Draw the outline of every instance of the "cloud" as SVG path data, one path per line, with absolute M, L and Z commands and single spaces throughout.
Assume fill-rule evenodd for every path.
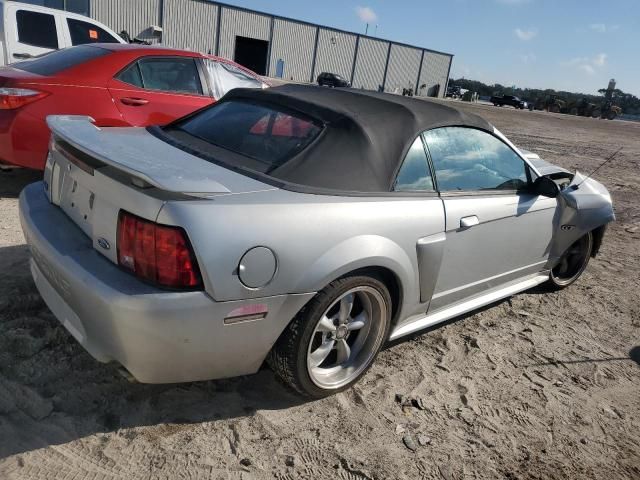
M 528 41 L 532 39 L 537 36 L 538 33 L 536 29 L 532 29 L 524 30 L 520 28 L 515 28 L 514 32 L 519 39 L 523 41 Z
M 520 54 L 519 57 L 522 63 L 527 64 L 534 63 L 537 59 L 536 55 L 533 53 L 526 53 L 524 54 Z
M 592 61 L 595 66 L 601 67 L 605 65 L 607 56 L 605 53 L 599 53 L 594 57 Z
M 595 74 L 595 70 L 594 67 L 589 64 L 581 64 L 580 63 L 579 68 L 585 72 L 589 75 L 591 75 Z
M 531 2 L 531 0 L 495 0 L 499 3 L 507 5 L 521 5 L 526 4 Z
M 589 25 L 589 28 L 595 32 L 605 34 L 603 33 L 612 32 L 617 30 L 621 27 L 618 25 L 607 25 L 603 23 L 594 23 Z
M 377 15 L 370 7 L 364 6 L 357 6 L 355 10 L 357 15 L 362 22 L 367 23 L 373 23 L 377 21 Z
M 607 54 L 603 53 L 600 53 L 592 57 L 576 57 L 566 61 L 561 62 L 561 65 L 565 67 L 577 68 L 578 69 L 589 75 L 594 75 L 598 70 L 606 65 Z

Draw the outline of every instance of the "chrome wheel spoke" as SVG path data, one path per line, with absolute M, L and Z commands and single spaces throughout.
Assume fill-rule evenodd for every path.
M 325 314 L 325 317 L 324 315 L 318 324 L 317 329 L 317 330 L 321 332 L 334 332 L 336 329 L 336 327 L 331 319 L 329 319 Z
M 342 340 L 337 341 L 336 347 L 337 355 L 336 364 L 340 365 L 346 362 L 349 358 L 351 354 L 351 350 L 348 344 L 345 339 L 340 339 Z
M 353 307 L 354 297 L 354 293 L 349 293 L 351 294 L 346 295 L 340 300 L 340 304 L 339 319 L 341 324 L 347 324 L 351 311 Z
M 314 351 L 310 355 L 310 363 L 312 368 L 318 367 L 325 360 L 332 350 L 336 341 L 327 339 Z
M 367 318 L 366 313 L 363 311 L 353 319 L 347 325 L 348 330 L 350 331 L 359 330 L 363 328 L 366 324 Z

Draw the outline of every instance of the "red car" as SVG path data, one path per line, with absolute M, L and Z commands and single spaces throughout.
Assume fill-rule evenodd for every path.
M 241 87 L 263 88 L 267 86 L 256 74 L 230 61 L 213 56 L 161 47 L 120 44 L 94 44 L 78 46 L 53 52 L 31 60 L 0 68 L 0 162 L 40 170 L 44 169 L 50 133 L 44 119 L 51 114 L 89 115 L 94 119 L 97 126 L 144 126 L 165 124 L 214 102 L 232 88 Z

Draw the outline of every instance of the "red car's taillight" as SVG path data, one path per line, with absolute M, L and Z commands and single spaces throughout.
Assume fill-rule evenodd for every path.
M 160 225 L 140 218 L 124 211 L 120 211 L 118 221 L 117 242 L 118 264 L 133 272 L 139 277 L 145 280 L 162 286 L 179 289 L 184 288 L 191 289 L 201 287 L 202 281 L 198 266 L 184 230 L 178 227 Z
M 19 108 L 43 98 L 49 95 L 49 93 L 29 89 L 19 88 L 0 88 L 0 110 L 10 110 Z

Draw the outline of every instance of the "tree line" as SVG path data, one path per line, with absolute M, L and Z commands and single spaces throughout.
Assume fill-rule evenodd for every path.
M 481 96 L 490 96 L 495 94 L 514 95 L 528 101 L 534 101 L 538 98 L 544 98 L 548 95 L 556 95 L 569 103 L 572 103 L 584 98 L 590 103 L 601 104 L 603 101 L 606 88 L 598 90 L 600 95 L 587 94 L 574 92 L 558 91 L 551 89 L 534 89 L 504 86 L 500 84 L 488 85 L 476 80 L 472 80 L 463 78 L 449 80 L 449 87 L 454 85 L 468 90 L 476 92 Z M 631 115 L 640 115 L 640 99 L 632 94 L 626 93 L 619 89 L 615 89 L 612 96 L 614 104 L 620 107 L 623 113 Z

